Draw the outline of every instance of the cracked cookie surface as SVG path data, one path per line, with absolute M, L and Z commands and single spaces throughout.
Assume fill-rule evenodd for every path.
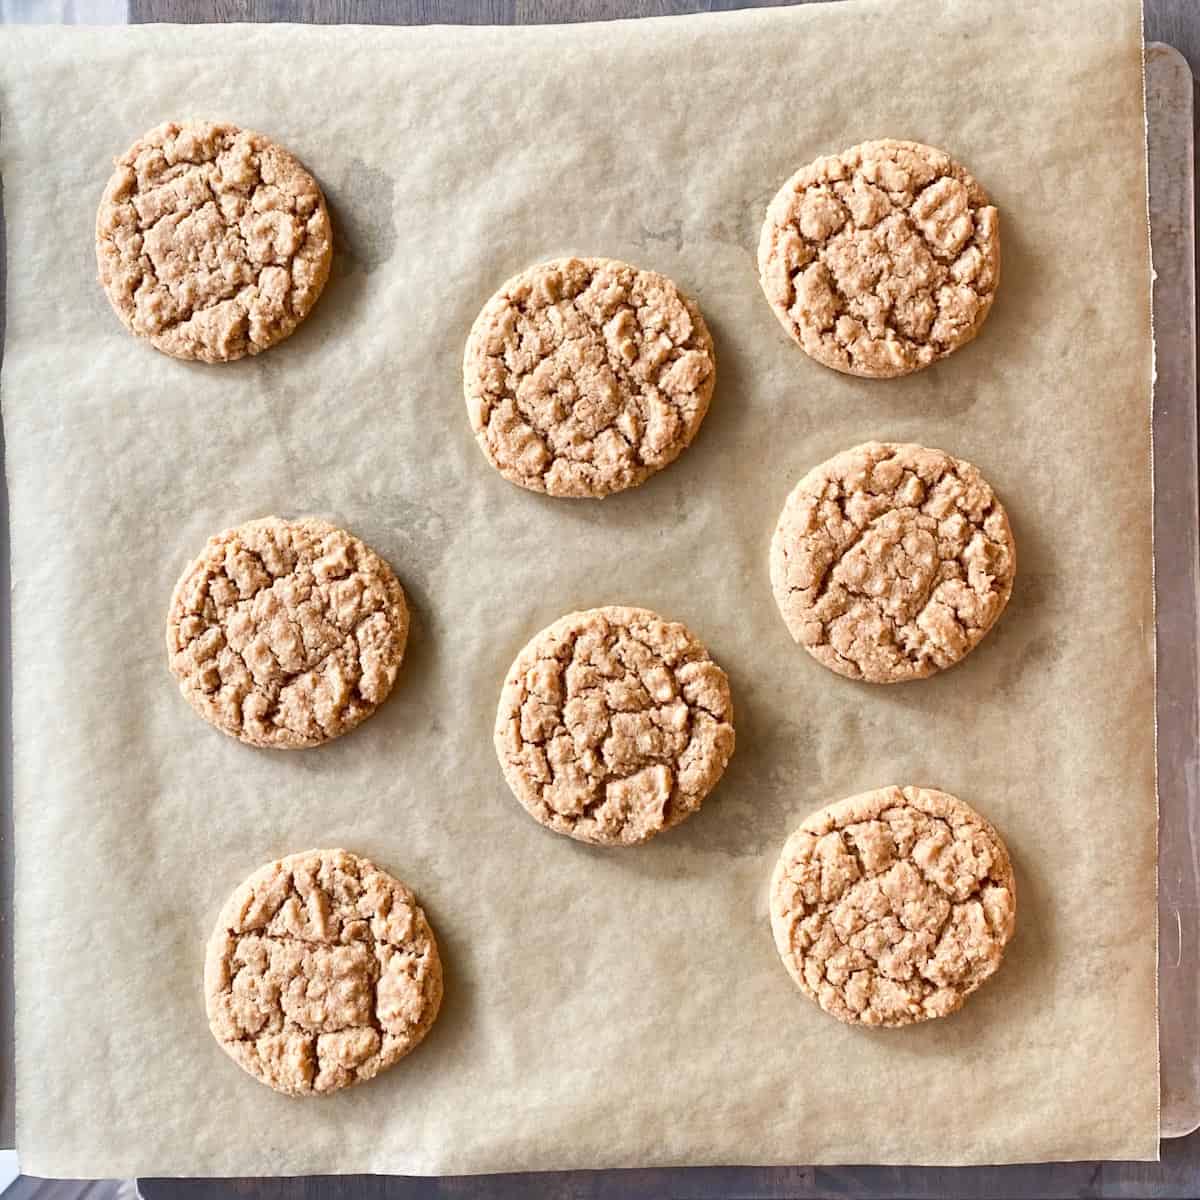
M 411 890 L 367 860 L 337 848 L 295 854 L 261 867 L 235 891 L 223 908 L 207 948 L 205 967 L 206 1008 L 211 1030 L 219 1044 L 243 1069 L 274 1090 L 291 1095 L 324 1095 L 371 1078 L 409 1053 L 426 1035 L 438 1012 L 444 987 L 436 939 Z
M 896 377 L 926 367 L 974 338 L 990 310 L 999 279 L 1000 254 L 998 216 L 982 187 L 966 170 L 940 150 L 915 142 L 883 140 L 864 143 L 837 155 L 819 158 L 790 177 L 770 204 L 760 238 L 758 256 L 761 286 L 781 324 L 813 359 L 842 372 L 872 378 Z
M 170 605 L 166 635 L 170 667 L 185 698 L 200 715 L 224 732 L 254 746 L 288 749 L 317 746 L 347 732 L 373 713 L 389 694 L 397 675 L 407 640 L 409 617 L 403 590 L 388 564 L 353 535 L 317 519 L 284 520 L 269 516 L 217 534 L 178 580 Z
M 471 424 L 484 455 L 506 479 L 528 489 L 561 497 L 602 497 L 637 485 L 673 461 L 692 442 L 707 411 L 716 378 L 713 343 L 698 308 L 665 277 L 614 260 L 569 258 L 542 263 L 512 278 L 489 300 L 471 328 L 464 356 L 464 387 Z
M 599 845 L 635 845 L 677 824 L 696 811 L 721 776 L 734 748 L 731 696 L 727 676 L 687 628 L 643 609 L 611 606 L 566 615 L 536 635 L 516 657 L 503 687 L 495 728 L 495 746 L 507 783 L 534 819 L 558 833 Z
M 1016 551 L 1006 512 L 977 467 L 941 452 L 915 445 L 871 442 L 845 451 L 810 471 L 789 495 L 775 530 L 770 552 L 770 576 L 776 601 L 792 637 L 825 666 L 842 675 L 875 683 L 891 683 L 922 678 L 957 663 L 981 641 L 1008 603 L 1015 575 Z
M 100 281 L 116 313 L 129 330 L 173 357 L 218 363 L 261 352 L 289 336 L 311 310 L 329 277 L 333 237 L 324 199 L 316 181 L 291 154 L 259 134 L 224 123 L 169 123 L 149 131 L 118 159 L 105 190 L 96 220 L 96 249 Z
M 845 1022 L 876 1026 L 902 1026 L 952 1013 L 998 968 L 1015 926 L 1015 885 L 1009 854 L 997 831 L 967 804 L 941 791 L 911 787 L 888 787 L 849 798 L 813 813 L 786 841 L 769 886 L 771 923 L 778 952 L 797 986 L 827 1012 Z

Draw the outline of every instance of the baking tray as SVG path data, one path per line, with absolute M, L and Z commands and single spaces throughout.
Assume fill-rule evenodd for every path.
M 1150 42 L 1145 51 L 1151 229 L 1155 275 L 1153 294 L 1156 359 L 1154 395 L 1155 571 L 1157 638 L 1157 749 L 1160 807 L 1159 852 L 1159 991 L 1162 1137 L 1181 1137 L 1200 1127 L 1200 774 L 1200 489 L 1197 460 L 1193 77 L 1184 57 L 1167 45 Z M 13 1143 L 12 934 L 11 671 L 0 686 L 0 722 L 5 732 L 0 770 L 4 803 L 0 818 L 0 1028 L 6 1053 L 0 1053 L 0 1145 Z M 6 514 L 0 533 L 0 654 L 11 654 L 7 496 L 0 474 L 0 501 Z M 30 1194 L 60 1200 L 81 1194 L 78 1182 L 50 1180 Z M 4 238 L 0 219 L 0 284 L 3 280 Z M 0 339 L 5 315 L 0 303 Z
M 1151 232 L 1154 275 L 1155 371 L 1153 425 L 1155 494 L 1154 513 L 1157 668 L 1157 753 L 1159 800 L 1159 973 L 1161 1136 L 1178 1138 L 1200 1127 L 1200 873 L 1197 866 L 1200 838 L 1200 542 L 1198 529 L 1195 264 L 1193 75 L 1183 55 L 1162 43 L 1150 43 L 1145 50 Z

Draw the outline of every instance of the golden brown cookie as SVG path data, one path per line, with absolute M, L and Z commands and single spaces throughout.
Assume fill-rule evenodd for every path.
M 913 787 L 887 787 L 848 798 L 814 813 L 787 839 L 771 879 L 770 917 L 777 949 L 797 986 L 827 1012 L 845 1022 L 876 1026 L 901 1026 L 952 1013 L 998 968 L 1015 925 L 1015 883 L 1008 851 L 996 830 L 967 804 L 943 792 Z
M 567 614 L 535 636 L 518 655 L 505 680 L 496 720 L 495 745 L 505 778 L 516 797 L 535 819 L 556 832 L 599 845 L 638 845 L 692 815 L 718 781 L 735 747 L 728 677 L 688 629 L 644 609 L 612 606 Z
M 221 1047 L 247 1072 L 276 1091 L 297 1096 L 324 1095 L 371 1078 L 412 1051 L 427 1034 L 438 1013 L 444 987 L 436 939 L 411 890 L 368 861 L 338 848 L 295 854 L 260 868 L 235 891 L 223 908 L 207 948 L 205 967 L 206 1007 L 211 1030 Z
M 913 372 L 941 359 L 976 336 L 990 309 L 999 279 L 1000 250 L 997 212 L 976 179 L 942 151 L 915 142 L 883 140 L 863 144 L 803 167 L 784 184 L 769 207 L 759 243 L 760 283 L 780 323 L 811 357 L 837 371 L 883 379 Z
M 1015 573 L 1016 551 L 1006 512 L 977 467 L 942 452 L 915 445 L 871 442 L 844 452 L 811 470 L 789 495 L 775 530 L 770 553 L 770 575 L 775 598 L 792 637 L 825 666 L 850 678 L 884 684 L 919 679 L 956 664 L 980 642 L 1009 602 Z
M 170 667 L 185 698 L 201 716 L 224 732 L 254 746 L 287 749 L 317 746 L 347 732 L 371 715 L 390 693 L 403 657 L 410 622 L 404 592 L 388 564 L 353 535 L 315 518 L 288 520 L 271 516 L 216 534 L 180 578 L 170 602 L 166 636 Z
M 295 157 L 263 136 L 228 123 L 166 123 L 148 132 L 117 160 L 96 216 L 96 244 L 99 278 L 112 306 L 126 327 L 168 355 L 212 363 L 229 361 L 267 349 L 290 335 L 313 307 L 329 275 L 332 253 L 331 225 L 320 187 Z
M 569 258 L 540 264 L 512 278 L 489 300 L 472 327 L 464 356 L 464 387 L 471 424 L 484 455 L 505 478 L 527 489 L 563 497 L 602 497 L 637 485 L 672 461 L 692 442 L 707 411 L 715 382 L 715 352 L 699 308 L 663 276 L 606 258 Z

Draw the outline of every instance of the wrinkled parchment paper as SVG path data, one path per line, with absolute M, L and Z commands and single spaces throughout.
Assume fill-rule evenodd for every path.
M 1156 1156 L 1155 873 L 1149 431 L 1150 331 L 1138 5 L 1134 0 L 993 4 L 906 0 L 588 27 L 397 30 L 243 27 L 11 33 L 0 38 L 9 288 L 3 390 L 13 542 L 19 1152 L 26 1172 L 45 1175 L 403 1173 L 701 1163 L 962 1162 Z M 643 488 L 600 502 L 554 501 L 512 488 L 487 466 L 471 437 L 460 388 L 459 359 L 471 318 L 501 280 L 534 260 L 570 252 L 620 257 L 666 272 L 699 299 L 719 346 L 718 391 L 696 444 Z M 1003 971 L 951 1019 L 899 1032 L 844 1028 L 798 994 L 775 956 L 766 912 L 767 875 L 786 833 L 820 803 L 889 782 L 938 785 L 976 804 L 1005 834 L 1018 866 L 1019 931 Z M 979 463 L 1009 508 L 1019 545 L 1019 578 L 1009 612 L 967 663 L 935 680 L 883 689 L 835 678 L 791 644 L 769 593 L 766 552 L 777 512 L 797 476 L 828 455 L 868 437 L 921 440 Z M 290 342 L 257 359 L 219 368 L 173 362 L 123 332 L 95 282 L 91 221 L 112 157 L 160 119 L 189 115 L 233 119 L 293 147 L 326 186 L 339 234 L 335 274 L 313 317 Z M 236 1069 L 208 1034 L 201 996 L 202 949 L 221 901 L 253 867 L 288 851 L 338 844 L 369 855 L 414 886 L 433 920 L 447 966 L 445 1010 L 425 1045 L 377 1081 L 322 1102 L 279 1098 Z M 1004 280 L 979 341 L 925 373 L 890 383 L 852 380 L 815 365 L 784 337 L 757 288 L 753 249 L 766 202 L 804 160 L 879 135 L 943 145 L 976 172 L 1002 210 Z M 529 635 L 574 606 L 644 604 L 692 626 L 732 676 L 739 742 L 727 776 L 698 817 L 639 850 L 589 849 L 539 829 L 506 791 L 489 739 L 504 670 Z M 374 720 L 326 749 L 288 754 L 250 750 L 204 726 L 178 695 L 166 667 L 162 628 L 172 583 L 211 532 L 268 513 L 324 515 L 354 530 L 395 564 L 416 615 L 409 656 L 394 696 Z

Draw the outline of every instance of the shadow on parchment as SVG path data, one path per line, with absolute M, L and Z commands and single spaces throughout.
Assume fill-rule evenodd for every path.
M 294 373 L 295 363 L 285 362 L 282 356 L 290 350 L 293 355 L 320 353 L 322 346 L 350 342 L 370 319 L 363 310 L 367 299 L 367 277 L 392 257 L 398 240 L 393 209 L 395 181 L 383 171 L 356 159 L 351 161 L 345 178 L 334 185 L 325 180 L 318 180 L 325 196 L 332 226 L 333 257 L 328 281 L 311 312 L 281 347 L 251 360 L 260 373 L 264 389 L 275 391 Z
M 872 1040 L 895 1062 L 920 1062 L 928 1070 L 931 1060 L 952 1060 L 957 1068 L 977 1069 L 981 1078 L 990 1078 L 995 1047 L 988 1040 L 995 1030 L 1003 1029 L 1007 1038 L 1022 1027 L 1021 1013 L 1056 1005 L 1055 993 L 1064 985 L 1077 992 L 1081 976 L 1090 979 L 1098 989 L 1109 985 L 1103 953 L 1098 946 L 1071 964 L 1071 970 L 1056 977 L 1050 966 L 1058 960 L 1056 911 L 1053 880 L 1040 874 L 1032 855 L 1028 861 L 1014 858 L 1017 917 L 1015 931 L 998 971 L 975 992 L 967 996 L 963 1008 L 947 1017 L 923 1022 L 900 1030 L 847 1027 L 848 1035 Z M 991 1103 L 1003 1104 L 1005 1096 L 991 1096 Z
M 762 416 L 750 403 L 753 366 L 726 330 L 723 321 L 704 311 L 705 320 L 714 343 L 718 374 L 709 408 L 693 440 L 676 459 L 638 485 L 599 499 L 556 497 L 518 488 L 495 489 L 507 505 L 527 504 L 530 524 L 551 529 L 563 529 L 564 542 L 579 536 L 603 536 L 604 541 L 616 544 L 629 532 L 644 536 L 657 528 L 663 538 L 664 569 L 671 569 L 678 557 L 671 543 L 672 531 L 686 520 L 694 497 L 704 495 L 715 478 L 728 484 L 728 473 L 738 467 L 737 448 L 746 446 Z M 798 407 L 788 437 L 803 436 L 812 417 Z
M 397 762 L 395 748 L 410 740 L 413 729 L 422 729 L 435 736 L 443 734 L 434 707 L 427 702 L 439 659 L 440 630 L 434 604 L 425 579 L 406 567 L 403 555 L 385 558 L 397 564 L 397 574 L 406 595 L 411 620 L 404 658 L 392 690 L 382 705 L 358 727 L 324 745 L 288 753 L 288 767 L 305 775 L 334 781 L 352 763 L 363 761 Z M 276 750 L 241 747 L 251 753 L 278 757 Z M 352 838 L 353 830 L 347 830 L 346 836 Z
M 909 420 L 924 418 L 935 421 L 963 417 L 980 401 L 975 379 L 991 380 L 1003 375 L 1010 367 L 1014 351 L 1035 336 L 1041 319 L 1039 312 L 1047 291 L 1043 266 L 1014 223 L 1006 224 L 1002 220 L 1001 276 L 992 309 L 974 340 L 927 368 L 896 379 L 854 380 L 870 390 L 871 398 L 879 402 L 879 430 L 886 432 L 889 417 Z M 939 447 L 954 453 L 954 446 Z

